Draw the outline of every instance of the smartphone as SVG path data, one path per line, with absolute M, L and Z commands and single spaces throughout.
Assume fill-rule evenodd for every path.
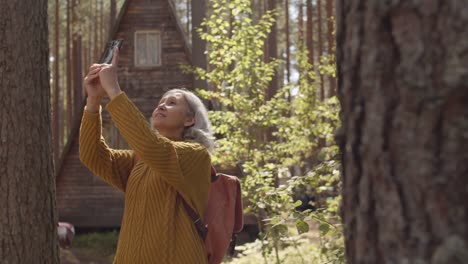
M 123 43 L 123 39 L 117 39 L 119 40 L 114 40 L 110 41 L 107 43 L 105 51 L 102 56 L 100 60 L 99 59 L 99 64 L 104 64 L 102 63 L 110 64 L 112 61 L 113 55 L 113 51 L 114 47 L 118 47 L 119 51 L 121 48 Z

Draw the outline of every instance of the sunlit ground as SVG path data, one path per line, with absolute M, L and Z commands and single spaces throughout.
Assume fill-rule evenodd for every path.
M 117 237 L 108 233 L 90 239 L 84 236 L 76 236 L 74 245 L 69 249 L 60 249 L 61 264 L 111 264 L 114 256 L 113 241 Z M 314 260 L 316 257 L 317 247 L 319 240 L 316 223 L 310 223 L 310 231 L 296 238 L 296 246 L 292 241 L 288 242 L 291 246 L 285 248 L 279 251 L 279 257 L 282 263 L 318 263 Z M 241 245 L 236 248 L 240 253 L 234 258 L 228 258 L 222 263 L 237 264 L 265 263 L 265 259 L 262 256 L 260 248 L 261 244 L 257 241 L 252 243 Z M 266 258 L 266 263 L 275 263 L 276 259 L 276 255 L 272 254 Z

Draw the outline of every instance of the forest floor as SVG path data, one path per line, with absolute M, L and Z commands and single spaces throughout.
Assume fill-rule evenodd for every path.
M 111 264 L 113 260 L 113 254 L 108 256 L 103 256 L 90 249 L 76 248 L 72 248 L 70 249 L 60 249 L 60 263 L 63 264 Z
M 96 238 L 89 239 L 89 237 L 84 238 L 85 243 L 79 234 L 75 239 L 77 243 L 68 249 L 60 249 L 60 259 L 62 264 L 112 264 L 114 256 L 112 245 L 113 244 L 110 240 L 111 235 L 103 235 L 104 238 L 100 241 L 97 241 Z M 304 256 L 299 255 L 307 255 L 311 246 L 317 245 L 318 241 L 318 228 L 316 224 L 311 224 L 309 232 L 300 236 L 302 241 L 299 247 L 295 249 L 291 246 L 280 251 L 280 256 L 289 256 L 296 253 L 298 261 L 300 256 L 302 260 Z M 246 253 L 248 254 L 225 260 L 223 263 L 230 264 L 240 264 L 258 262 L 258 261 L 262 262 L 263 261 L 261 253 L 258 250 L 258 244 L 253 243 L 242 245 L 240 247 L 247 247 Z M 94 244 L 99 244 L 99 248 L 90 246 Z M 300 262 L 290 262 L 293 263 L 308 263 L 301 261 Z M 284 263 L 290 263 L 289 261 Z M 81 236 L 85 237 L 86 235 Z

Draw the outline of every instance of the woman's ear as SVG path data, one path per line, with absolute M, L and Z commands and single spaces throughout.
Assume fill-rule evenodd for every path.
M 195 122 L 195 118 L 193 117 L 187 117 L 185 122 L 184 123 L 184 127 L 189 127 L 193 126 Z

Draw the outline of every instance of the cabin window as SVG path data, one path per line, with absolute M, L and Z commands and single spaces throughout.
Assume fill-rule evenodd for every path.
M 135 34 L 135 65 L 141 67 L 161 66 L 161 40 L 159 31 L 136 31 Z

